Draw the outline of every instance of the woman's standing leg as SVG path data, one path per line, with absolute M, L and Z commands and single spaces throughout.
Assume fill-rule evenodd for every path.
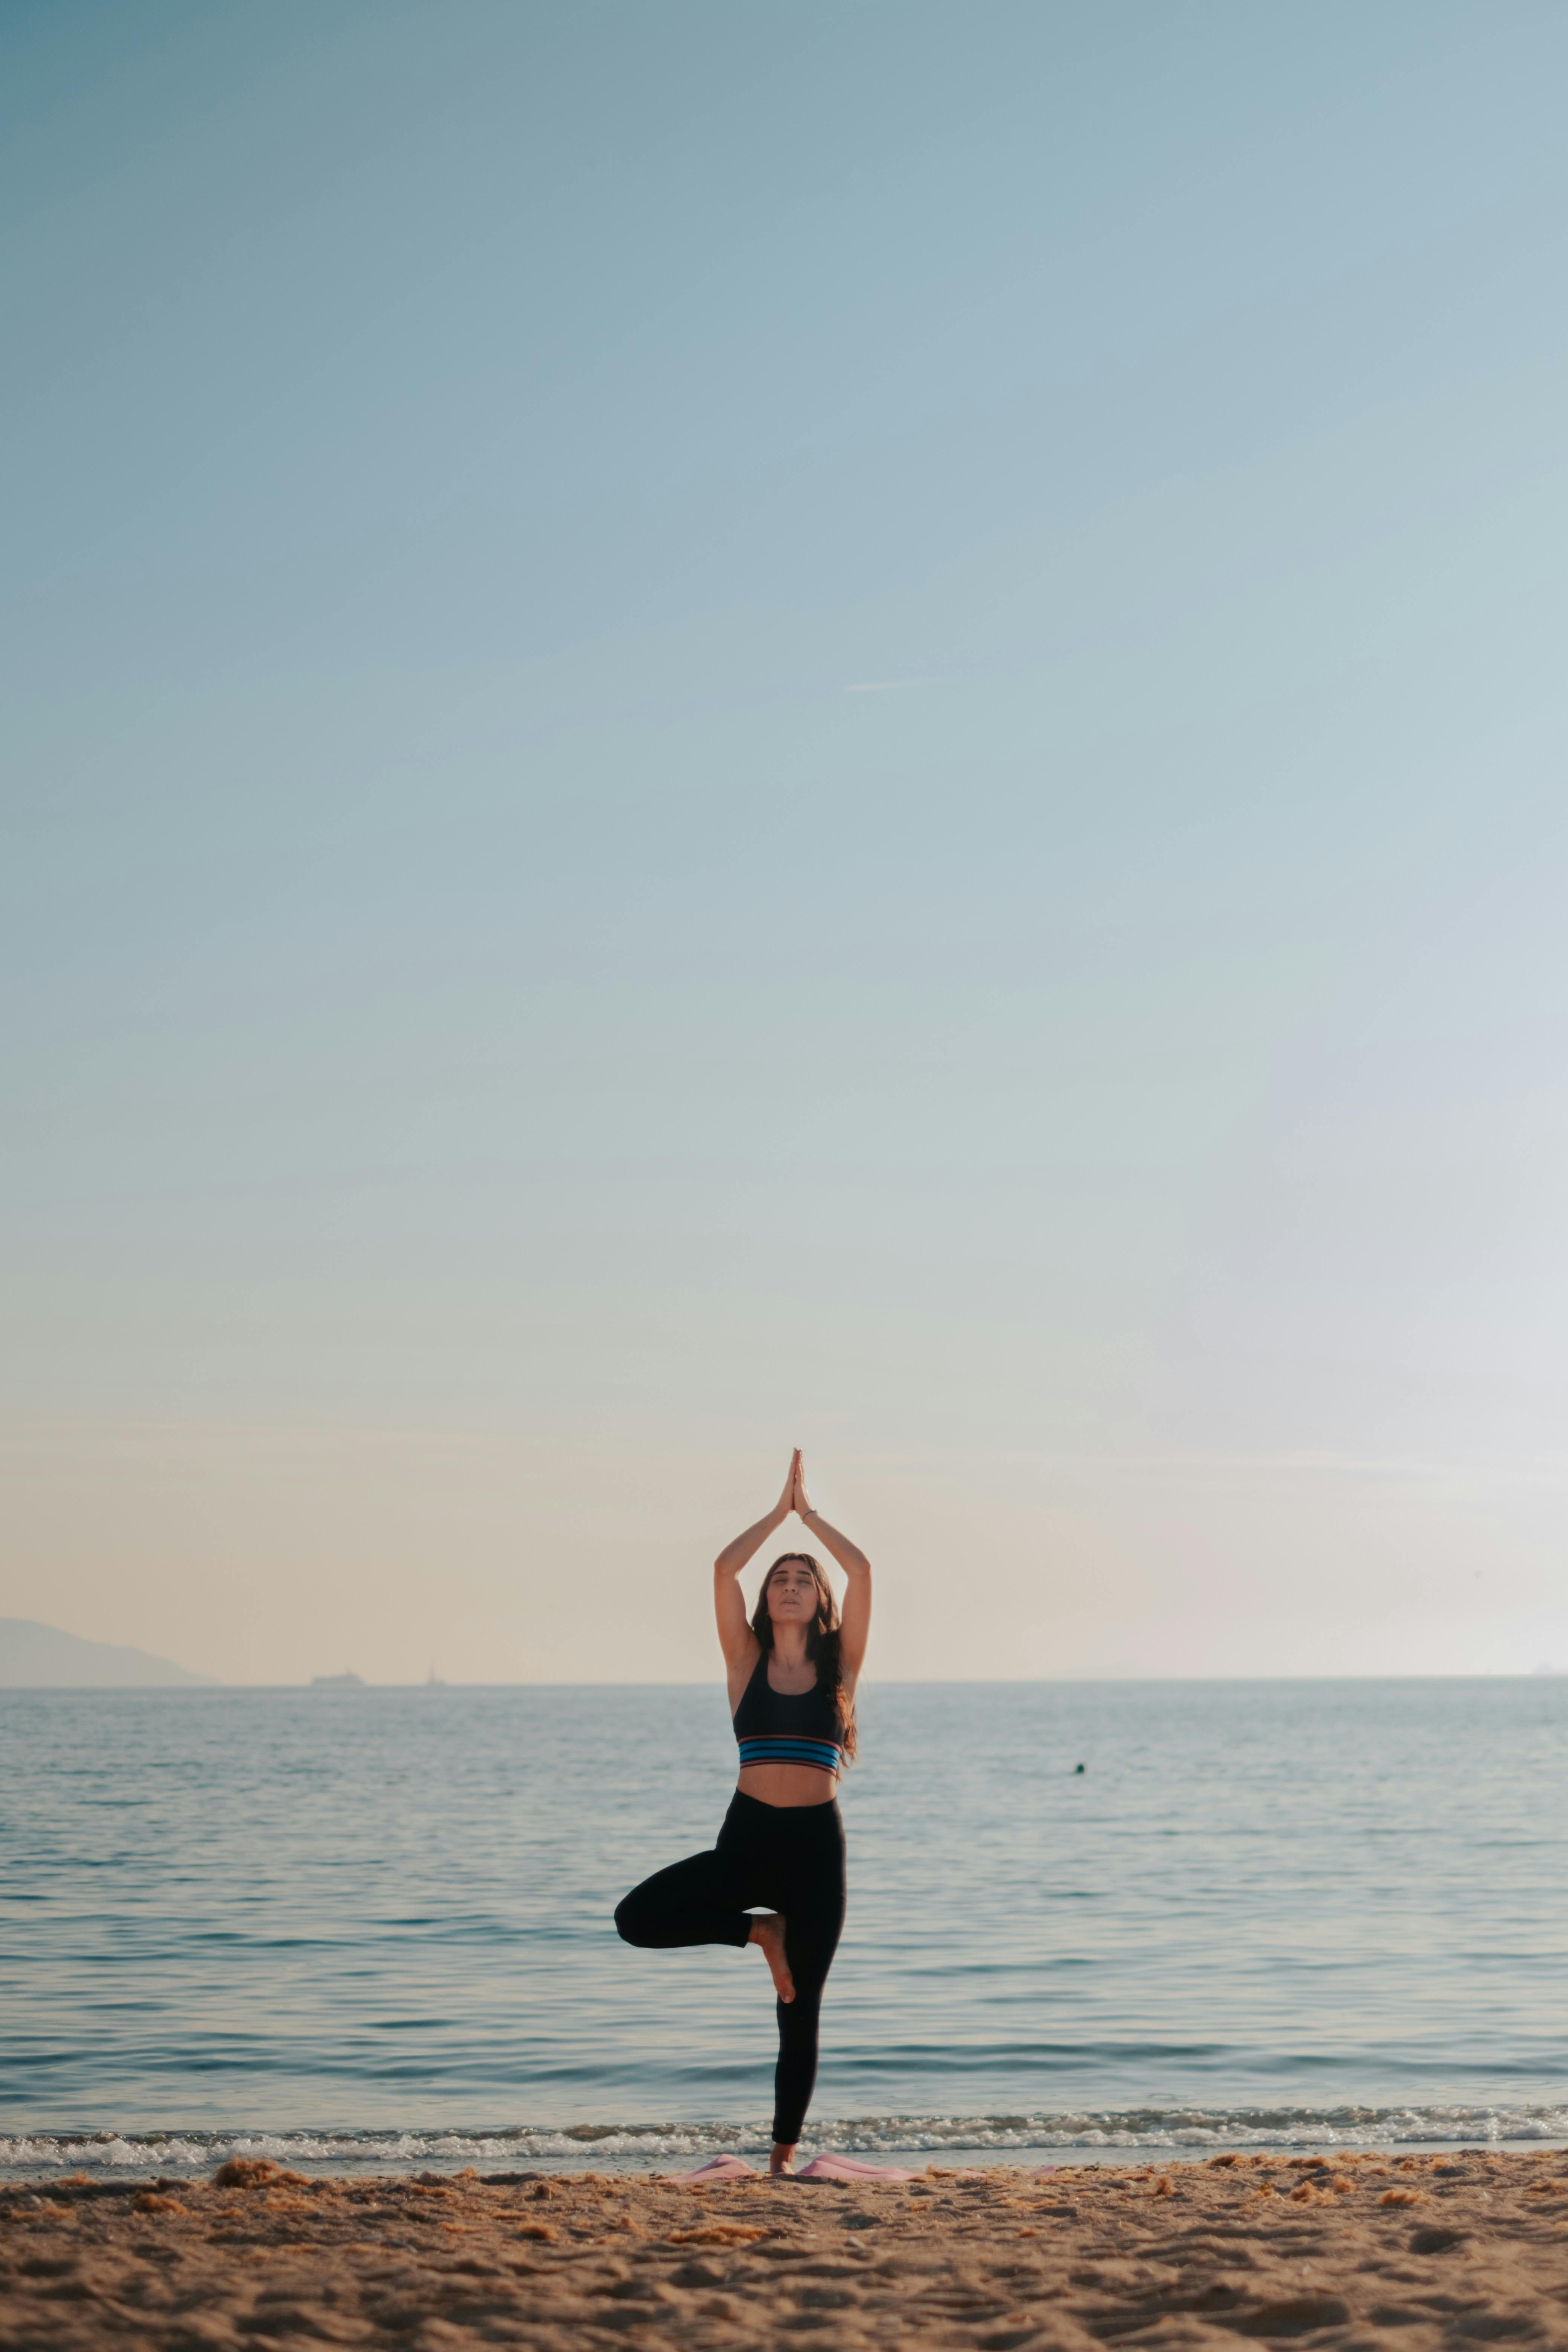
M 845 1840 L 837 1804 L 804 1810 L 793 1818 L 801 1822 L 804 1834 L 788 1836 L 769 1895 L 785 1915 L 785 1951 L 795 1985 L 795 2000 L 776 2003 L 780 2040 L 773 2131 L 775 2161 L 789 2162 L 800 2137 L 817 2072 L 820 2011 L 827 1974 L 842 1931 L 846 1906 Z

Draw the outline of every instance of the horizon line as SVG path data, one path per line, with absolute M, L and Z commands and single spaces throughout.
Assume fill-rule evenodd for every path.
M 372 1681 L 356 1675 L 351 1683 L 336 1675 L 288 1682 L 225 1682 L 211 1676 L 189 1683 L 0 1684 L 0 1697 L 32 1693 L 42 1695 L 128 1695 L 205 1696 L 249 1692 L 320 1691 L 325 1696 L 352 1696 L 356 1692 L 638 1689 L 712 1690 L 718 1678 L 574 1678 L 474 1682 L 446 1680 Z M 1534 1667 L 1490 1668 L 1473 1672 L 1420 1670 L 1352 1673 L 1066 1674 L 1028 1676 L 1003 1675 L 861 1677 L 862 1685 L 885 1688 L 1016 1687 L 1066 1685 L 1394 1683 L 1568 1680 L 1568 1668 L 1538 1664 Z

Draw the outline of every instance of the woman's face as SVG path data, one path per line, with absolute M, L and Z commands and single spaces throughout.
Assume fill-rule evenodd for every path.
M 804 1562 L 790 1560 L 774 1570 L 767 1586 L 768 1613 L 775 1628 L 782 1624 L 811 1626 L 817 1616 L 820 1603 L 817 1584 L 810 1570 Z

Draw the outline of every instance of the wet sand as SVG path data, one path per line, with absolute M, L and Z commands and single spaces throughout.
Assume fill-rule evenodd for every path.
M 519 2175 L 309 2180 L 265 2164 L 226 2165 L 208 2182 L 62 2183 L 0 2190 L 0 2345 L 8 2352 L 72 2352 L 75 2347 L 186 2347 L 352 2345 L 447 2352 L 449 2347 L 694 2347 L 916 2346 L 1085 2352 L 1105 2342 L 1191 2348 L 1253 2342 L 1419 2352 L 1499 2341 L 1568 2347 L 1568 2155 L 1467 2153 L 1433 2158 L 1215 2158 L 1201 2165 L 927 2173 L 912 2183 L 847 2187 L 749 2180 L 696 2187 L 657 2179 Z

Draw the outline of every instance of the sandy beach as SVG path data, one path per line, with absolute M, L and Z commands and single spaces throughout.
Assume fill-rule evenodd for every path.
M 628 2347 L 905 2344 L 1088 2352 L 1097 2343 L 1217 2348 L 1236 2340 L 1343 2347 L 1388 2344 L 1406 2352 L 1500 2340 L 1568 2346 L 1568 2157 L 1469 2152 L 1440 2157 L 1219 2158 L 1196 2165 L 925 2173 L 911 2182 L 848 2187 L 749 2180 L 699 2186 L 650 2178 L 499 2176 L 305 2179 L 262 2163 L 228 2164 L 206 2182 L 105 2184 L 82 2179 L 5 2191 L 0 2205 L 0 2346 L 19 2352 L 115 2345 L 165 2347 L 335 2344 L 416 2347 L 625 2346 Z

